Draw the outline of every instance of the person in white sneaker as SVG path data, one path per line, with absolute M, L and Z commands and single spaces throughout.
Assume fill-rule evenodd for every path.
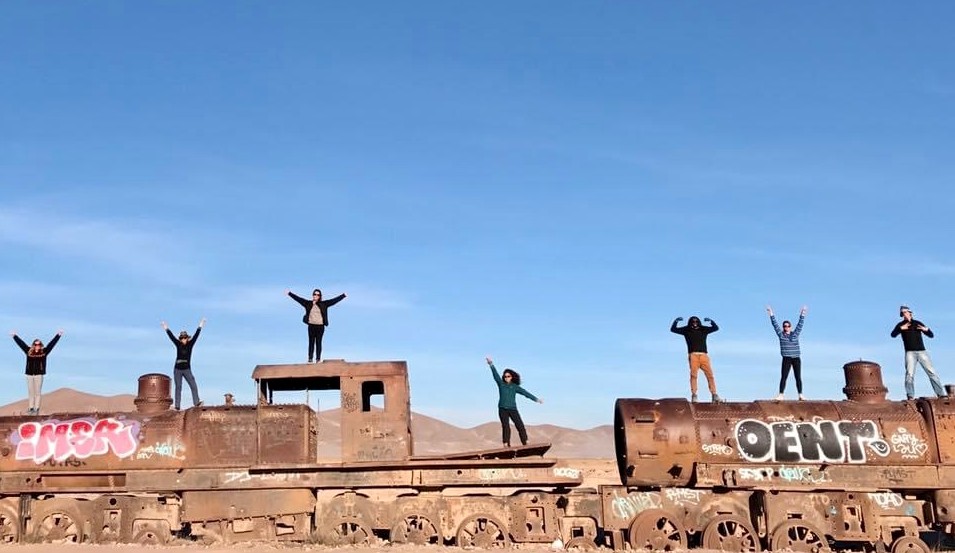
M 42 385 L 46 372 L 47 358 L 64 332 L 61 328 L 45 347 L 40 339 L 34 339 L 30 347 L 18 336 L 16 330 L 10 333 L 16 343 L 26 355 L 26 368 L 25 372 L 28 388 L 28 415 L 38 415 L 40 410 Z
M 804 400 L 801 373 L 801 356 L 799 338 L 808 309 L 804 305 L 800 311 L 800 317 L 794 330 L 790 321 L 784 320 L 781 329 L 771 307 L 767 305 L 766 309 L 773 327 L 778 337 L 782 359 L 781 366 L 781 376 L 779 386 L 779 393 L 775 399 L 781 402 L 784 398 L 784 394 L 790 370 L 792 370 L 796 384 L 799 401 Z

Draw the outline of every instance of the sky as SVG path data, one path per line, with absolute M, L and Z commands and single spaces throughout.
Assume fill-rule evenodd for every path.
M 255 365 L 305 362 L 307 339 L 301 308 L 283 294 L 286 287 L 306 297 L 313 288 L 349 297 L 329 310 L 325 359 L 408 361 L 413 411 L 465 427 L 496 420 L 497 391 L 483 358 L 521 372 L 524 387 L 545 401 L 540 405 L 518 398 L 524 422 L 585 428 L 612 423 L 614 399 L 621 397 L 687 397 L 688 375 L 684 339 L 668 331 L 674 317 L 710 317 L 721 326 L 708 343 L 720 393 L 732 402 L 772 398 L 778 391 L 780 353 L 765 307 L 793 321 L 804 304 L 809 310 L 801 340 L 805 394 L 809 399 L 841 399 L 844 363 L 861 359 L 879 362 L 892 399 L 903 398 L 902 342 L 889 336 L 903 302 L 937 334 L 926 345 L 944 382 L 955 382 L 955 260 L 952 255 L 955 116 L 955 4 L 872 2 L 341 2 L 4 2 L 0 30 L 0 328 L 48 341 L 59 328 L 66 332 L 50 357 L 44 392 L 66 387 L 102 395 L 135 393 L 140 374 L 171 371 L 175 353 L 159 323 L 193 331 L 201 317 L 208 321 L 194 352 L 193 368 L 204 401 L 217 404 L 228 391 L 241 403 L 253 402 Z M 0 405 L 25 398 L 24 356 L 10 339 L 0 350 Z M 919 369 L 916 392 L 932 393 Z

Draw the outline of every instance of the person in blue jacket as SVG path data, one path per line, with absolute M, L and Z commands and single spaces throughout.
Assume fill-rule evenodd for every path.
M 806 317 L 807 307 L 803 305 L 795 330 L 790 321 L 784 320 L 781 329 L 770 305 L 766 307 L 767 311 L 770 317 L 770 321 L 778 337 L 782 359 L 781 366 L 781 376 L 779 386 L 779 391 L 776 401 L 784 400 L 784 394 L 790 370 L 792 370 L 795 379 L 799 401 L 804 400 L 801 373 L 801 363 L 799 337 Z
M 544 402 L 520 386 L 520 375 L 508 367 L 503 372 L 503 376 L 499 374 L 491 358 L 486 356 L 486 361 L 490 368 L 494 379 L 499 389 L 499 400 L 498 405 L 499 417 L 502 427 L 502 440 L 505 447 L 510 447 L 510 439 L 511 433 L 509 420 L 513 422 L 520 438 L 522 445 L 527 445 L 528 439 L 526 429 L 516 406 L 516 395 L 520 394 L 540 404 Z

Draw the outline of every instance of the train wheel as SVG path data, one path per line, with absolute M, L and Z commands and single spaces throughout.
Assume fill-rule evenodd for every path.
M 892 545 L 891 549 L 891 553 L 931 553 L 931 549 L 924 541 L 917 537 L 911 536 L 904 536 L 895 541 Z
M 663 509 L 649 509 L 638 514 L 630 525 L 629 536 L 631 547 L 635 549 L 661 551 L 683 550 L 687 548 L 687 534 L 682 524 Z
M 821 553 L 831 551 L 824 534 L 813 525 L 803 520 L 793 519 L 780 524 L 773 532 L 770 543 L 773 551 L 788 549 L 800 553 Z
M 39 521 L 33 532 L 34 541 L 41 543 L 55 543 L 59 544 L 74 543 L 81 543 L 83 539 L 80 517 L 69 509 L 55 508 L 45 513 L 41 512 L 35 518 Z
M 719 515 L 710 521 L 704 529 L 702 540 L 702 548 L 732 552 L 757 552 L 761 550 L 760 543 L 751 524 L 741 517 L 733 515 Z
M 456 544 L 460 547 L 472 546 L 479 548 L 499 548 L 508 546 L 510 541 L 509 535 L 502 524 L 492 516 L 480 514 L 469 517 L 460 525 L 456 534 Z
M 373 535 L 370 529 L 363 524 L 358 519 L 352 518 L 342 518 L 337 523 L 327 526 L 322 534 L 322 541 L 327 545 L 335 546 L 350 545 L 362 545 L 369 544 Z
M 391 531 L 391 541 L 394 543 L 410 543 L 418 545 L 433 544 L 439 544 L 440 538 L 434 525 L 427 517 L 416 514 L 407 514 L 399 521 Z
M 589 551 L 597 549 L 597 545 L 593 538 L 583 536 L 579 536 L 569 540 L 565 545 L 564 548 L 568 550 Z
M 12 544 L 19 542 L 19 518 L 13 510 L 5 507 L 0 507 L 0 544 Z
M 132 538 L 133 543 L 144 545 L 163 545 L 167 543 L 169 534 L 165 529 L 165 525 L 157 522 L 148 522 L 141 525 Z

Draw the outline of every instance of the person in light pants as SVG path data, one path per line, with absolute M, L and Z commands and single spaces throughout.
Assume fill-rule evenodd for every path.
M 64 332 L 61 328 L 45 347 L 41 340 L 35 338 L 29 346 L 17 335 L 16 331 L 11 332 L 11 336 L 20 348 L 26 355 L 26 366 L 25 370 L 28 394 L 28 415 L 38 415 L 41 407 L 41 397 L 43 380 L 46 373 L 47 361 L 48 356 L 58 342 Z

